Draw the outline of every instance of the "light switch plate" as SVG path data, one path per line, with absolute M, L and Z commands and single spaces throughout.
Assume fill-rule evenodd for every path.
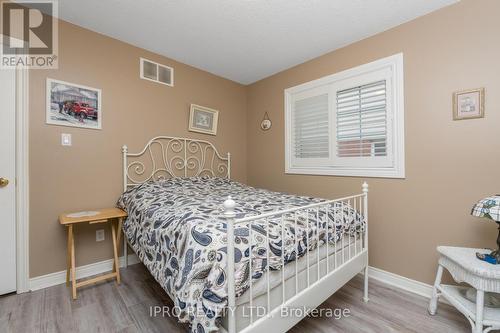
M 71 134 L 63 133 L 61 135 L 61 142 L 62 146 L 71 146 L 72 144 L 72 139 Z
M 105 234 L 104 229 L 99 229 L 97 230 L 96 231 L 96 242 L 104 241 L 105 237 Z

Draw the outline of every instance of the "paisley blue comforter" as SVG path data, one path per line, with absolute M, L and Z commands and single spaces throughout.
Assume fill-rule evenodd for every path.
M 120 198 L 117 205 L 129 212 L 123 228 L 130 244 L 146 267 L 174 301 L 180 322 L 189 322 L 193 332 L 217 332 L 220 319 L 227 304 L 226 267 L 227 241 L 225 220 L 223 216 L 223 202 L 230 194 L 236 202 L 237 218 L 325 201 L 321 199 L 284 194 L 251 187 L 227 179 L 200 177 L 149 181 L 127 191 Z M 348 206 L 332 205 L 329 209 L 313 210 L 297 214 L 297 223 L 292 215 L 285 217 L 286 225 L 283 231 L 278 220 L 259 220 L 252 225 L 252 272 L 249 272 L 249 231 L 247 226 L 235 225 L 235 242 L 236 292 L 239 297 L 249 286 L 249 278 L 258 279 L 267 269 L 276 270 L 282 268 L 281 251 L 286 263 L 325 243 L 327 236 L 330 242 L 335 242 L 346 233 L 353 235 L 364 228 L 364 218 Z M 267 239 L 269 239 L 269 265 L 267 261 Z M 299 241 L 298 252 L 294 240 Z M 319 245 L 316 237 L 319 231 Z M 266 225 L 269 229 L 267 236 Z M 282 230 L 285 236 L 283 241 Z

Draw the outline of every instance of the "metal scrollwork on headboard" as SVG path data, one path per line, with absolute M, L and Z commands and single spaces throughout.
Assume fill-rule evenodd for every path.
M 194 139 L 163 136 L 159 136 L 150 140 L 141 152 L 137 153 L 129 153 L 126 145 L 122 146 L 123 162 L 123 180 L 124 192 L 129 187 L 143 183 L 150 180 L 159 180 L 168 178 L 205 176 L 214 177 L 223 177 L 230 178 L 230 153 L 225 158 L 219 153 L 213 144 L 207 141 Z

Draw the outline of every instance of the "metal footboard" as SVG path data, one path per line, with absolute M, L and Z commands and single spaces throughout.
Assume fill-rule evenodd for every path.
M 237 333 L 236 317 L 235 246 L 235 227 L 243 225 L 249 229 L 248 257 L 242 260 L 249 260 L 249 289 L 245 292 L 249 293 L 249 325 L 238 330 L 247 333 L 270 329 L 274 332 L 285 332 L 303 318 L 307 313 L 297 317 L 282 317 L 283 308 L 301 306 L 311 310 L 320 304 L 357 274 L 363 270 L 365 274 L 363 299 L 368 302 L 368 184 L 364 183 L 360 194 L 288 209 L 237 219 L 235 211 L 236 203 L 229 197 L 224 203 L 224 213 L 227 220 L 227 253 L 228 305 L 226 330 L 230 333 Z M 265 224 L 266 261 L 267 265 L 266 284 L 267 284 L 265 314 L 257 317 L 254 313 L 254 307 L 253 268 L 252 228 L 258 221 Z M 296 255 L 299 251 L 299 244 L 297 222 L 298 218 L 306 219 L 306 233 L 305 274 L 301 276 L 307 280 L 302 282 L 299 278 L 298 260 L 288 263 L 295 266 L 295 287 L 295 294 L 290 297 L 285 289 L 285 246 L 292 241 Z M 281 229 L 281 303 L 276 307 L 276 298 L 271 301 L 269 225 L 269 220 L 277 221 Z M 354 238 L 351 234 L 350 217 L 348 216 L 348 225 L 344 224 L 344 208 L 348 208 L 348 214 L 362 213 L 364 220 L 359 231 L 354 221 Z M 285 230 L 286 223 L 291 223 L 295 230 L 294 237 L 286 239 Z M 342 231 L 340 239 L 336 242 L 330 242 L 330 229 L 334 236 L 339 225 Z M 324 243 L 325 257 L 320 258 L 320 231 L 326 239 Z M 317 248 L 314 259 L 311 258 L 309 243 L 315 241 Z M 298 288 L 305 283 L 305 288 Z M 326 218 L 321 222 L 321 216 Z M 310 231 L 310 226 L 316 227 Z M 311 264 L 312 259 L 316 264 Z M 345 233 L 350 237 L 344 237 Z

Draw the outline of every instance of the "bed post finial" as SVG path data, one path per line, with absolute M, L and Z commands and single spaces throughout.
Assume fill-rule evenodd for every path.
M 236 214 L 235 214 L 234 210 L 236 206 L 236 204 L 234 200 L 233 200 L 231 196 L 228 196 L 223 205 L 224 205 L 225 212 L 224 213 L 227 218 L 234 218 Z
M 234 263 L 235 259 L 234 248 L 234 223 L 236 214 L 235 212 L 236 202 L 229 196 L 223 203 L 224 208 L 224 212 L 227 222 L 227 271 L 228 311 L 228 333 L 236 333 L 235 310 L 235 301 L 236 297 L 235 292 L 235 272 Z
M 368 190 L 369 186 L 367 182 L 364 182 L 362 186 L 363 193 L 368 193 Z
M 127 153 L 128 152 L 128 148 L 127 145 L 123 145 L 122 148 L 122 153 Z

